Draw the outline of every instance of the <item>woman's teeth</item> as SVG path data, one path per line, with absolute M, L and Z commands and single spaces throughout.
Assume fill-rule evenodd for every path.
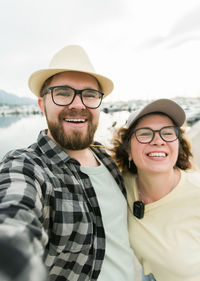
M 160 152 L 158 153 L 157 151 L 156 153 L 152 153 L 146 154 L 150 157 L 165 157 L 168 155 L 166 153 Z

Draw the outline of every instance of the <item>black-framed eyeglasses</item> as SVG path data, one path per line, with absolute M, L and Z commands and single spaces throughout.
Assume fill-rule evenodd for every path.
M 101 92 L 97 90 L 91 89 L 89 89 L 77 90 L 68 86 L 52 86 L 54 87 L 49 87 L 45 93 L 43 94 L 46 95 L 50 90 L 51 94 L 52 100 L 56 105 L 61 106 L 66 106 L 72 104 L 77 94 L 80 95 L 81 100 L 82 102 L 87 108 L 94 109 L 98 108 L 101 104 L 103 97 L 104 93 Z
M 166 142 L 172 142 L 179 138 L 180 134 L 180 128 L 175 126 L 167 126 L 165 127 L 164 127 L 159 130 L 154 130 L 148 127 L 140 128 L 137 129 L 133 131 L 133 133 L 135 136 L 138 142 L 143 143 L 141 144 L 151 143 L 153 140 L 155 136 L 155 133 L 158 132 L 162 140 Z

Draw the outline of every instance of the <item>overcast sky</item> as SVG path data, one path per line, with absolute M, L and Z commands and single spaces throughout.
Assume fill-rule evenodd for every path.
M 200 96 L 200 0 L 55 0 L 0 0 L 0 89 L 19 96 L 34 97 L 28 88 L 27 83 L 28 78 L 33 71 L 47 67 L 53 55 L 67 44 L 79 44 L 86 50 L 97 72 L 114 80 L 115 88 L 112 94 L 108 97 L 106 101 L 137 99 L 141 98 L 148 99 L 164 97 L 187 96 Z

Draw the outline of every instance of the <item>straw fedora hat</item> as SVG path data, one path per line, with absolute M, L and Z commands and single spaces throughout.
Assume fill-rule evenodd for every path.
M 40 97 L 40 91 L 42 87 L 44 82 L 50 77 L 58 73 L 66 71 L 75 71 L 90 74 L 96 78 L 100 84 L 105 97 L 112 91 L 114 86 L 112 81 L 108 78 L 96 73 L 94 68 L 92 65 L 88 56 L 83 48 L 77 45 L 70 45 L 65 47 L 55 54 L 52 59 L 49 65 L 49 68 L 39 70 L 34 72 L 30 77 L 28 81 L 28 85 L 30 89 L 36 96 Z

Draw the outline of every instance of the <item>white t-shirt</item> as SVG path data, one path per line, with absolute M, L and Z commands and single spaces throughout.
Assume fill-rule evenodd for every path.
M 81 171 L 88 175 L 94 187 L 96 193 L 102 216 L 103 223 L 106 236 L 106 243 L 105 256 L 100 274 L 97 281 L 134 281 L 134 262 L 133 251 L 130 247 L 128 232 L 127 219 L 127 203 L 124 196 L 121 191 L 116 182 L 106 167 L 101 163 L 101 165 L 97 167 L 81 167 Z

